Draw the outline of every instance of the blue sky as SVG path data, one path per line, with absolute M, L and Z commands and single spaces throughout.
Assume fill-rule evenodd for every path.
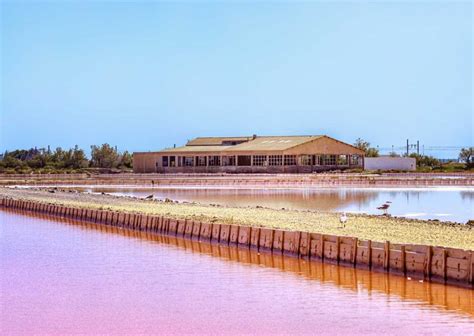
M 472 2 L 391 2 L 229 3 L 208 2 L 169 3 L 59 2 L 5 2 L 1 3 L 1 135 L 0 150 L 46 145 L 69 147 L 77 144 L 82 147 L 108 142 L 122 149 L 146 151 L 182 144 L 188 139 L 198 136 L 237 135 L 326 134 L 351 143 L 359 136 L 383 147 L 402 146 L 408 138 L 426 145 L 473 145 L 472 43 L 473 39 Z

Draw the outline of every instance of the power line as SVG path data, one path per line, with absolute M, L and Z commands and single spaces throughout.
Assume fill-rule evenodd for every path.
M 465 146 L 424 146 L 424 150 L 457 150 L 459 149 L 472 147 L 472 145 L 467 145 Z M 391 147 L 376 147 L 380 150 L 406 150 L 406 146 L 402 146 L 398 147 L 393 146 Z M 409 145 L 410 149 L 416 149 L 416 145 L 411 145 L 411 144 Z

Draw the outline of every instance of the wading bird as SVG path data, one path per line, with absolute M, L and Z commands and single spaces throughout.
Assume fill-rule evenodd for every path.
M 376 208 L 379 210 L 383 210 L 384 214 L 384 215 L 388 215 L 388 208 L 390 207 L 390 203 L 389 205 L 388 202 L 384 204 L 379 207 Z
M 343 228 L 345 228 L 345 225 L 348 219 L 345 212 L 340 216 L 340 223 L 341 223 Z

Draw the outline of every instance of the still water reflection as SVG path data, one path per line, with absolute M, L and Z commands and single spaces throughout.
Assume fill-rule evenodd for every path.
M 193 334 L 211 333 L 228 334 L 405 334 L 469 335 L 474 329 L 473 290 L 407 280 L 401 277 L 265 254 L 173 238 L 156 236 L 70 221 L 59 222 L 46 217 L 40 218 L 0 211 L 1 245 L 1 334 L 64 334 L 68 333 L 137 334 Z
M 176 189 L 140 188 L 115 188 L 89 187 L 81 190 L 92 192 L 104 192 L 119 195 L 145 197 L 152 194 L 159 199 L 169 198 L 173 200 L 206 203 L 213 203 L 234 206 L 254 206 L 258 205 L 274 208 L 283 208 L 303 210 L 341 211 L 374 214 L 382 214 L 377 208 L 387 201 L 392 202 L 389 211 L 391 215 L 423 219 L 437 219 L 447 221 L 465 222 L 474 218 L 474 188 L 470 187 L 416 188 L 338 188 L 300 189 L 214 189 L 180 188 Z

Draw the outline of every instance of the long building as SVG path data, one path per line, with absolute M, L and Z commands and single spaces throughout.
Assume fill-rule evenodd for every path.
M 364 152 L 353 146 L 325 135 L 315 136 L 258 136 L 254 135 L 249 137 L 201 137 L 188 141 L 185 146 L 165 149 L 157 152 L 133 152 L 133 165 L 135 173 L 216 173 L 220 172 L 239 173 L 305 173 L 338 169 L 363 168 Z

